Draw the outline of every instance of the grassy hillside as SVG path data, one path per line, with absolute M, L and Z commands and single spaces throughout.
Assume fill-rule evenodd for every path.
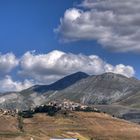
M 92 113 L 78 112 L 72 112 L 64 115 L 60 113 L 53 117 L 48 116 L 45 114 L 37 114 L 32 118 L 27 118 L 22 120 L 22 123 L 23 127 L 22 132 L 18 127 L 18 123 L 19 121 L 12 118 L 7 119 L 6 120 L 5 115 L 3 121 L 0 117 L 0 122 L 4 123 L 4 125 L 0 125 L 0 138 L 3 140 L 29 140 L 33 137 L 33 140 L 48 140 L 51 138 L 78 138 L 81 140 L 91 140 L 89 139 L 96 140 L 139 140 L 140 138 L 140 126 L 126 121 L 114 118 L 106 114 L 102 113 L 96 113 L 90 112 Z

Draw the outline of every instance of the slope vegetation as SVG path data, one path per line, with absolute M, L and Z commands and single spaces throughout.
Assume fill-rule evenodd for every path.
M 85 112 L 69 112 L 66 117 L 64 114 L 59 113 L 55 116 L 51 117 L 46 115 L 47 114 L 36 114 L 33 118 L 29 118 L 23 119 L 23 132 L 16 134 L 20 131 L 18 130 L 14 130 L 13 132 L 13 127 L 15 127 L 15 124 L 11 123 L 13 122 L 11 118 L 10 117 L 9 121 L 5 121 L 5 127 L 7 127 L 8 128 L 3 128 L 0 124 L 0 134 L 5 130 L 11 131 L 12 135 L 11 135 L 6 134 L 0 135 L 1 140 L 28 140 L 32 138 L 34 140 L 48 140 L 51 138 L 78 138 L 81 140 L 134 140 L 139 140 L 140 138 L 140 126 L 126 121 L 115 118 L 103 113 Z M 13 125 L 10 129 L 9 125 Z M 11 121 L 10 123 L 8 122 Z

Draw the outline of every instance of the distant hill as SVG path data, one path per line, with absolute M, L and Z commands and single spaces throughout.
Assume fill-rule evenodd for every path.
M 1 94 L 0 97 L 0 108 L 4 108 L 13 109 L 17 108 L 23 110 L 27 109 L 43 104 L 50 102 L 50 101 L 59 99 L 60 100 L 66 99 L 84 104 L 97 105 L 102 105 L 102 110 L 104 111 L 109 110 L 105 108 L 107 107 L 111 108 L 112 111 L 107 111 L 111 114 L 114 115 L 121 117 L 126 114 L 133 116 L 132 121 L 140 122 L 140 117 L 138 118 L 134 118 L 135 115 L 131 114 L 131 115 L 128 113 L 137 113 L 139 117 L 140 115 L 140 82 L 138 79 L 134 78 L 128 78 L 124 76 L 119 74 L 109 73 L 105 73 L 100 75 L 96 75 L 90 76 L 87 74 L 82 72 L 79 72 L 72 74 L 61 79 L 52 84 L 48 85 L 37 85 L 30 88 L 22 91 L 20 92 L 16 92 Z M 113 109 L 117 108 L 116 107 L 117 105 L 118 114 L 114 113 Z M 121 108 L 125 108 L 124 110 Z

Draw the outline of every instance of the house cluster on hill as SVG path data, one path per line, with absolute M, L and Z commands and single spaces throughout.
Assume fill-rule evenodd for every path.
M 60 108 L 62 110 L 77 111 L 88 111 L 99 112 L 99 110 L 92 106 L 84 105 L 83 105 L 79 103 L 74 102 L 66 99 L 62 100 L 64 101 L 60 100 L 56 100 L 48 103 L 47 105 L 57 107 L 55 108 Z
M 37 106 L 34 108 L 22 111 L 17 110 L 19 109 L 12 110 L 4 109 L 0 109 L 0 116 L 7 115 L 13 116 L 14 117 L 18 117 L 19 115 L 25 117 L 33 117 L 33 114 L 38 113 L 46 113 L 51 116 L 55 115 L 57 112 L 62 111 L 76 111 L 93 112 L 100 112 L 99 110 L 92 106 L 84 105 L 65 99 L 63 100 L 56 100 L 49 102 L 49 103 L 38 106 Z
M 64 113 L 71 111 L 77 111 L 92 112 L 100 112 L 99 110 L 92 106 L 83 105 L 79 103 L 73 102 L 65 99 L 63 100 L 56 100 L 52 101 L 47 104 L 42 104 L 44 105 L 37 106 L 33 109 L 28 110 L 20 112 L 20 115 L 24 117 L 33 117 L 33 114 L 38 113 L 46 113 L 51 116 L 55 115 L 58 112 L 66 112 Z
M 12 110 L 4 109 L 0 109 L 0 116 L 7 115 L 14 116 L 12 117 L 17 117 L 18 115 L 18 111 L 19 113 L 18 109 Z
M 92 106 L 84 105 L 82 105 L 82 104 L 67 100 L 68 99 L 63 99 L 65 100 L 56 100 L 49 102 L 49 103 L 38 106 L 37 106 L 34 108 L 28 110 L 20 111 L 16 109 L 15 110 L 1 109 L 0 110 L 0 116 L 5 115 L 9 115 L 14 117 L 18 117 L 18 115 L 25 117 L 33 117 L 33 114 L 38 113 L 46 113 L 51 116 L 55 115 L 57 112 L 62 111 L 76 111 L 93 112 L 100 112 L 99 110 Z

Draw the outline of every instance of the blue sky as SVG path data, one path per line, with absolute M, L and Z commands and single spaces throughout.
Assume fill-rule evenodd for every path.
M 112 26 L 108 28 L 114 31 L 106 31 L 107 29 L 103 25 L 105 24 L 99 23 L 103 26 L 102 31 L 96 30 L 91 31 L 95 28 L 99 28 L 102 26 L 92 26 L 96 20 L 95 18 L 97 13 L 93 12 L 93 8 L 97 10 L 100 5 L 101 9 L 106 9 L 102 5 L 95 0 L 68 0 L 70 1 L 62 0 L 5 0 L 0 0 L 0 45 L 1 59 L 7 54 L 11 52 L 14 56 L 13 61 L 19 60 L 8 72 L 4 72 L 0 70 L 2 74 L 0 83 L 4 81 L 7 85 L 7 80 L 11 80 L 11 84 L 9 90 L 14 90 L 22 89 L 22 86 L 26 88 L 26 84 L 32 85 L 32 83 L 37 84 L 47 84 L 49 80 L 52 82 L 72 72 L 79 71 L 81 67 L 75 68 L 69 66 L 69 62 L 66 63 L 70 69 L 68 72 L 59 71 L 55 71 L 52 67 L 48 70 L 49 64 L 46 65 L 46 68 L 40 66 L 41 70 L 35 72 L 33 68 L 28 68 L 23 66 L 25 63 L 23 58 L 28 61 L 27 57 L 33 57 L 33 60 L 41 61 L 41 63 L 45 63 L 44 59 L 46 59 L 46 64 L 50 57 L 55 57 L 55 55 L 59 55 L 62 53 L 66 53 L 67 61 L 73 57 L 77 60 L 77 59 L 83 63 L 83 59 L 79 60 L 81 58 L 78 54 L 83 54 L 85 59 L 91 55 L 96 55 L 101 59 L 101 63 L 105 63 L 109 64 L 114 67 L 112 71 L 113 72 L 124 74 L 127 70 L 124 67 L 123 72 L 119 72 L 119 67 L 116 71 L 115 66 L 121 64 L 125 67 L 128 65 L 134 69 L 135 73 L 128 70 L 130 75 L 140 78 L 140 73 L 139 75 L 140 67 L 139 63 L 140 53 L 139 54 L 140 46 L 137 45 L 139 43 L 138 41 L 134 42 L 128 38 L 131 42 L 132 46 L 129 46 L 128 43 L 123 41 L 124 37 L 122 34 L 126 33 L 127 28 L 123 33 L 119 30 L 121 26 L 116 27 Z M 88 24 L 84 21 L 86 11 L 93 19 L 88 19 L 90 24 L 91 30 L 81 30 Z M 99 74 L 107 71 L 100 71 L 99 73 L 95 70 L 86 70 L 82 70 L 91 74 Z M 106 41 L 106 37 L 102 37 L 107 34 L 113 34 L 115 37 L 111 39 Z M 5 58 L 7 63 L 2 62 L 0 69 L 4 69 L 2 66 L 9 64 L 6 56 Z M 46 78 L 43 83 L 40 82 L 41 75 L 43 75 L 44 73 Z M 130 7 L 126 7 L 125 3 L 121 3 L 126 9 L 127 12 Z M 95 2 L 99 5 L 98 7 L 94 6 L 90 6 Z M 10 85 L 3 86 L 0 91 L 2 91 Z M 66 19 L 73 15 L 80 14 L 73 18 Z M 54 52 L 48 56 L 46 55 L 54 50 L 59 50 Z M 106 11 L 100 9 L 100 13 L 104 14 Z M 29 71 L 37 75 L 28 75 Z M 49 71 L 54 71 L 50 77 Z M 30 53 L 35 49 L 36 53 Z M 116 39 L 117 42 L 110 41 Z M 111 7 L 107 8 L 111 11 Z M 57 33 L 53 30 L 57 29 Z M 131 3 L 134 4 L 134 8 L 136 3 Z M 96 34 L 100 34 L 97 37 Z M 114 38 L 117 36 L 119 36 L 118 38 Z M 119 18 L 122 13 L 118 16 Z M 117 25 L 119 24 L 116 20 Z M 102 18 L 99 17 L 101 21 Z M 41 71 L 43 73 L 38 73 Z M 136 44 L 134 47 L 133 44 Z M 127 0 L 128 2 L 131 0 Z M 133 17 L 129 17 L 130 19 Z M 133 32 L 135 33 L 135 29 Z
M 1 20 L 0 27 L 1 34 L 0 32 L 1 41 L 0 43 L 2 47 L 1 48 L 1 52 L 7 52 L 11 51 L 18 55 L 22 55 L 25 52 L 29 50 L 37 50 L 37 52 L 46 52 L 50 51 L 54 49 L 61 49 L 65 48 L 60 46 L 64 46 L 66 45 L 59 44 L 55 34 L 54 35 L 53 29 L 59 24 L 59 20 L 61 16 L 63 16 L 64 13 L 67 8 L 72 7 L 74 1 L 71 0 L 70 2 L 63 0 L 58 1 L 52 0 L 51 1 L 47 0 L 40 0 L 42 1 L 36 0 L 12 0 L 14 1 L 7 0 L 3 1 L 1 0 L 0 3 L 0 16 Z

